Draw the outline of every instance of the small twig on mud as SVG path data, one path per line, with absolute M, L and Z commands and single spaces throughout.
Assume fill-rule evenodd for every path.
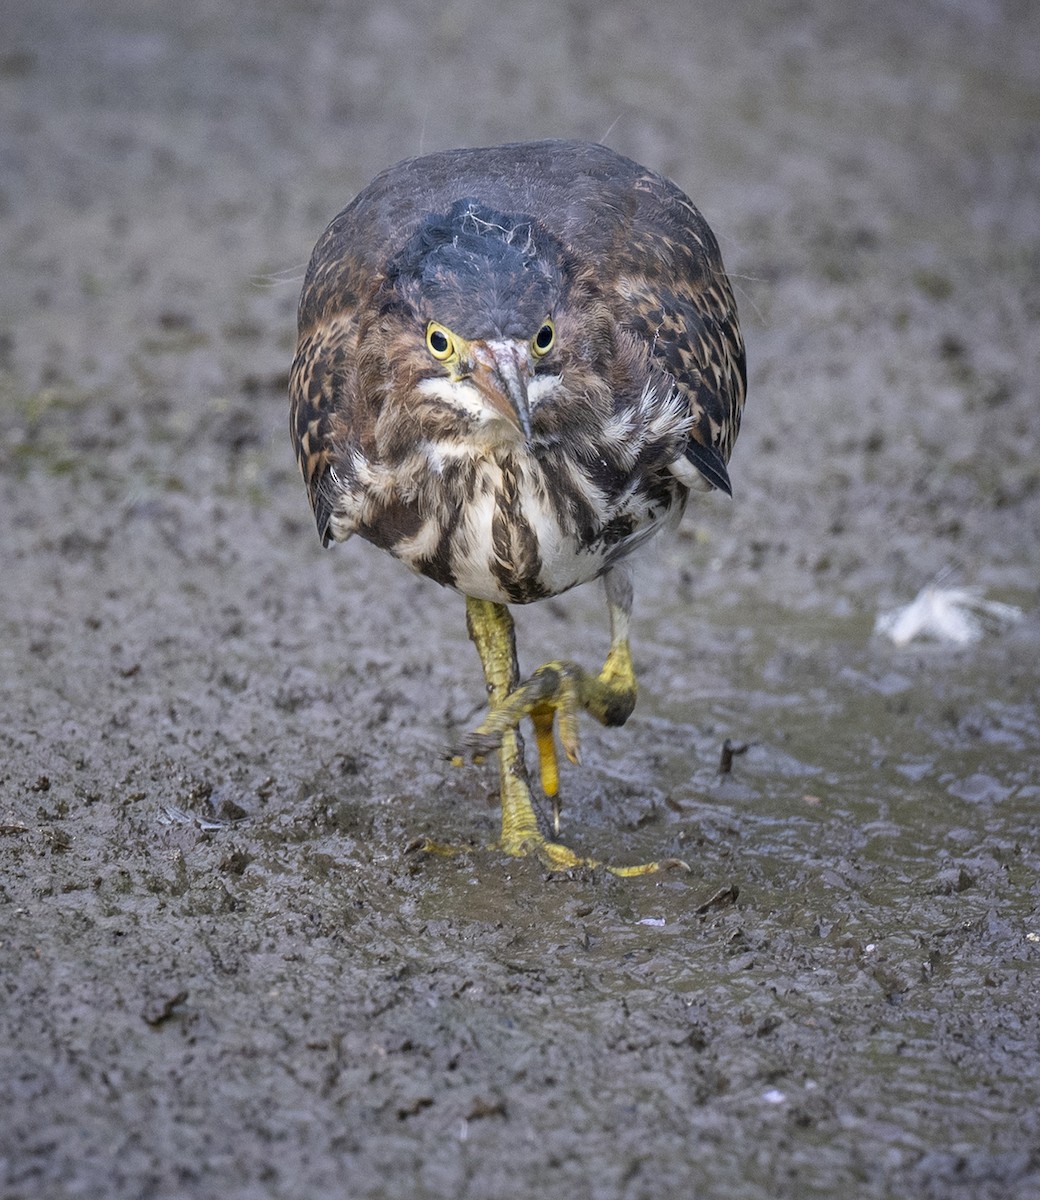
M 160 1025 L 172 1017 L 176 1008 L 187 1000 L 188 996 L 187 990 L 181 990 L 170 996 L 156 999 L 148 1002 L 140 1013 L 142 1019 L 148 1024 L 155 1027 Z
M 694 911 L 699 915 L 703 915 L 713 909 L 728 906 L 736 902 L 739 895 L 739 888 L 732 883 L 720 889 L 707 900 L 697 907 Z
M 728 737 L 724 742 L 721 750 L 718 771 L 719 775 L 729 774 L 732 770 L 733 759 L 747 752 L 751 743 L 743 743 L 735 746 Z

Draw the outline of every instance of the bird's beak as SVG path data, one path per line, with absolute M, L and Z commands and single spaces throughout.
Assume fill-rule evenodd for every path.
M 531 435 L 530 414 L 527 389 L 529 370 L 527 345 L 507 339 L 474 343 L 472 352 L 475 365 L 472 380 L 493 409 L 504 417 L 529 439 Z

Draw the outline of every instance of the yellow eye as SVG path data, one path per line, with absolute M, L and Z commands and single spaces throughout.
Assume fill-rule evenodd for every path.
M 448 329 L 434 322 L 430 322 L 427 327 L 426 334 L 426 344 L 431 355 L 438 361 L 444 361 L 451 357 L 455 349 L 454 337 Z
M 540 328 L 531 341 L 531 350 L 534 356 L 543 357 L 548 354 L 555 344 L 556 334 L 554 325 L 551 320 L 547 320 Z

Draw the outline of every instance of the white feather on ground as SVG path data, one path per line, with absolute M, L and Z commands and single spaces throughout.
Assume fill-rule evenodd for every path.
M 985 599 L 980 589 L 965 587 L 943 587 L 933 583 L 925 586 L 910 603 L 880 614 L 875 622 L 875 633 L 886 636 L 897 646 L 904 646 L 917 639 L 928 639 L 961 646 L 975 642 L 988 630 L 997 631 L 1018 620 L 1022 614 L 1020 609 L 1010 604 Z

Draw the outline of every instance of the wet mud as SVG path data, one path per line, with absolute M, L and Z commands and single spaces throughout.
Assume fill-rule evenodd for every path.
M 1038 569 L 1040 558 L 1040 167 L 1037 9 L 1027 3 L 841 5 L 656 5 L 652 24 L 632 5 L 417 5 L 5 2 L 0 27 L 0 1196 L 45 1197 L 872 1197 L 1040 1197 L 1040 739 Z M 735 499 L 703 498 L 640 564 L 633 643 L 641 701 L 624 730 L 584 727 L 583 766 L 564 768 L 563 834 L 576 849 L 620 864 L 674 855 L 693 870 L 623 881 L 596 870 L 561 876 L 494 852 L 497 786 L 492 766 L 453 767 L 449 750 L 478 719 L 483 687 L 459 600 L 361 544 L 321 551 L 288 443 L 285 386 L 303 266 L 326 221 L 383 165 L 426 148 L 555 135 L 599 138 L 677 179 L 709 217 L 736 281 L 752 369 L 746 422 L 731 465 Z M 1024 614 L 969 645 L 886 641 L 873 622 L 941 574 Z M 517 613 L 523 665 L 564 654 L 595 666 L 607 649 L 603 597 L 594 586 Z M 406 852 L 424 835 L 471 849 L 448 858 Z

